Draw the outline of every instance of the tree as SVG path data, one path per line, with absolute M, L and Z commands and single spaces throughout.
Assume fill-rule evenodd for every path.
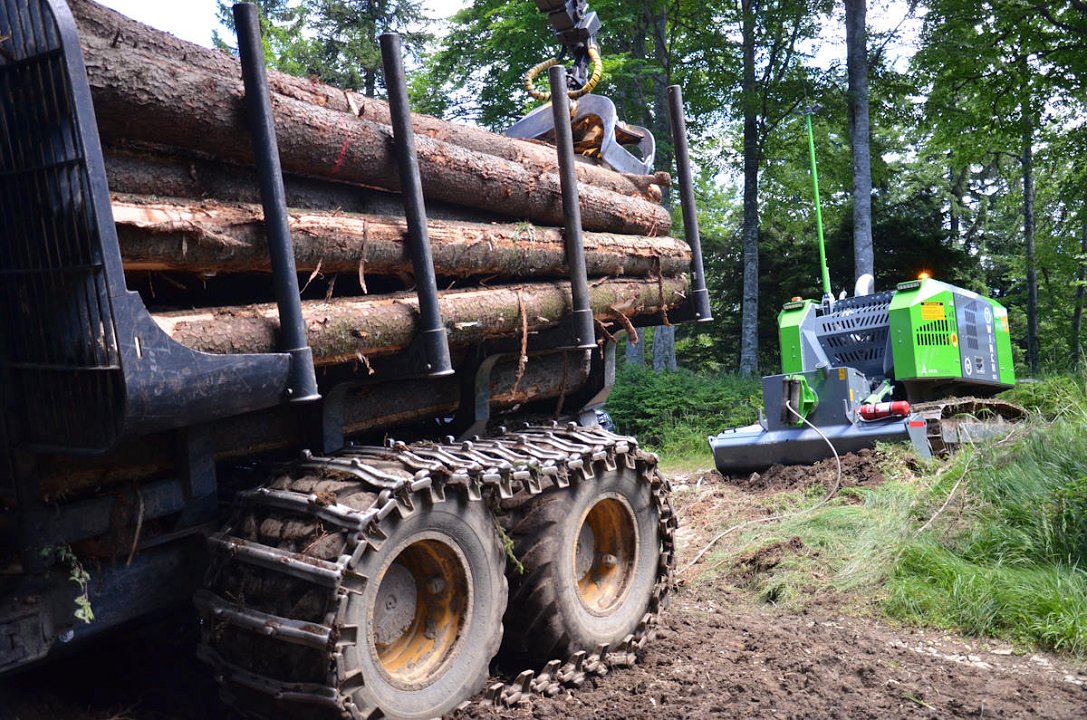
M 297 76 L 304 76 L 309 72 L 308 61 L 310 40 L 306 38 L 304 31 L 308 26 L 309 15 L 306 7 L 291 0 L 256 0 L 261 27 L 265 59 L 269 67 Z M 220 23 L 231 31 L 231 37 L 223 37 L 218 30 L 214 30 L 212 40 L 215 47 L 236 54 L 237 50 L 233 36 L 235 26 L 232 8 L 235 3 L 231 0 L 218 0 L 217 17 Z
M 777 126 L 803 103 L 807 79 L 797 66 L 797 48 L 800 41 L 813 38 L 816 33 L 818 13 L 827 9 L 824 3 L 802 0 L 787 2 L 766 2 L 762 0 L 741 0 L 740 27 L 743 64 L 740 103 L 743 120 L 743 296 L 741 338 L 740 371 L 743 375 L 757 375 L 759 366 L 759 242 L 760 238 L 759 175 L 767 139 Z
M 870 139 L 867 38 L 866 23 L 866 0 L 845 0 L 845 14 L 848 80 L 848 113 L 853 165 L 854 276 L 859 277 L 863 274 L 874 274 L 874 259 L 872 233 L 872 182 L 870 160 Z
M 403 36 L 405 51 L 417 54 L 429 39 L 428 33 L 415 29 L 426 25 L 421 0 L 304 0 L 311 19 L 311 27 L 318 37 L 311 50 L 311 73 L 322 81 L 336 86 L 355 90 L 371 97 L 377 95 L 379 80 L 382 76 L 382 63 L 378 37 L 385 32 L 397 32 Z
M 1038 139 L 1064 108 L 1076 104 L 1069 90 L 1073 86 L 1075 61 L 1068 61 L 1069 43 L 1030 5 L 1010 0 L 980 4 L 956 0 L 930 0 L 916 65 L 930 88 L 926 111 L 936 126 L 928 144 L 951 150 L 961 167 L 986 163 L 985 156 L 1011 157 L 1019 178 L 1022 262 L 1021 286 L 1026 314 L 1025 347 L 1029 372 L 1036 373 L 1041 370 L 1036 233 L 1036 195 L 1035 156 Z

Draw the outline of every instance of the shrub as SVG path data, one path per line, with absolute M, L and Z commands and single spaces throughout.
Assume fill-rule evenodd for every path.
M 758 378 L 744 378 L 733 374 L 701 375 L 682 369 L 674 372 L 656 373 L 644 366 L 624 365 L 618 369 L 616 383 L 607 407 L 619 431 L 636 437 L 642 442 L 656 447 L 675 446 L 706 449 L 706 437 L 728 428 L 751 424 L 757 420 L 757 408 L 761 406 L 761 384 Z

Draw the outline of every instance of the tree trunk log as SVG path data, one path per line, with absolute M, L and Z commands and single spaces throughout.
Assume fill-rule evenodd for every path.
M 135 49 L 164 58 L 185 62 L 193 67 L 224 77 L 240 78 L 240 67 L 236 58 L 224 52 L 199 46 L 154 29 L 88 0 L 71 0 L 69 4 L 75 16 L 81 35 L 103 38 L 122 49 Z M 412 116 L 416 133 L 515 162 L 538 173 L 555 173 L 557 165 L 554 148 L 548 144 L 502 137 L 479 128 L 454 123 L 419 114 Z M 388 125 L 391 119 L 387 102 L 303 78 L 294 77 L 274 70 L 268 70 L 269 88 L 273 93 Z M 585 159 L 578 163 L 577 171 L 580 182 L 622 194 L 644 198 L 653 202 L 661 202 L 661 187 L 671 185 L 670 176 L 665 171 L 648 176 L 623 175 Z
M 367 356 L 394 353 L 406 349 L 416 337 L 417 301 L 413 292 L 364 299 L 348 298 L 322 302 L 310 301 L 303 304 L 303 313 L 317 365 L 325 365 L 356 362 Z M 517 336 L 525 323 L 530 333 L 554 327 L 571 310 L 569 283 L 541 284 L 447 291 L 440 293 L 440 305 L 451 346 L 463 346 L 494 338 Z M 278 317 L 275 305 L 244 306 L 154 314 L 157 324 L 175 340 L 196 350 L 221 354 L 276 352 Z M 687 290 L 687 278 L 665 278 L 658 280 L 603 280 L 590 285 L 590 303 L 596 318 L 603 323 L 623 322 L 622 318 L 650 315 L 680 305 Z
M 196 273 L 271 272 L 261 207 L 210 201 L 194 203 L 174 202 L 127 196 L 114 196 L 113 209 L 126 271 L 167 270 Z M 440 276 L 561 277 L 566 275 L 563 233 L 559 229 L 519 225 L 430 220 L 428 226 L 436 273 Z M 323 272 L 389 275 L 413 271 L 405 241 L 406 223 L 399 217 L 291 210 L 289 217 L 298 271 L 307 273 L 320 267 Z M 590 275 L 648 276 L 652 274 L 680 275 L 690 266 L 690 252 L 686 244 L 669 237 L 653 238 L 595 233 L 585 233 L 586 264 Z
M 165 60 L 117 46 L 94 36 L 84 38 L 87 70 L 94 98 L 100 134 L 107 140 L 138 140 L 201 151 L 221 159 L 249 166 L 253 161 L 251 141 L 246 129 L 242 80 L 197 70 L 182 62 Z M 284 172 L 321 177 L 356 184 L 399 190 L 398 172 L 392 149 L 393 137 L 389 127 L 275 94 L 272 99 Z M 535 172 L 513 162 L 421 136 L 416 142 L 425 197 L 445 202 L 479 208 L 546 225 L 563 225 L 560 183 L 556 174 Z M 589 186 L 581 187 L 582 222 L 587 230 L 647 235 L 667 234 L 672 221 L 667 211 L 658 204 Z

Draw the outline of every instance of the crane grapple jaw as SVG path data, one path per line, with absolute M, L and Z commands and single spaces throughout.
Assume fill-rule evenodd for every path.
M 538 100 L 549 100 L 551 94 L 535 90 L 534 80 L 544 69 L 560 62 L 569 54 L 573 61 L 567 75 L 572 114 L 571 121 L 575 138 L 575 150 L 582 155 L 602 160 L 610 167 L 620 172 L 643 175 L 652 173 L 655 151 L 655 139 L 648 129 L 619 121 L 615 104 L 607 98 L 590 94 L 601 78 L 602 68 L 596 37 L 601 28 L 599 17 L 584 0 L 535 0 L 538 9 L 547 14 L 563 49 L 556 58 L 539 64 L 526 73 L 525 84 L 530 94 Z M 509 128 L 506 133 L 509 137 L 553 141 L 554 123 L 549 104 L 536 109 Z

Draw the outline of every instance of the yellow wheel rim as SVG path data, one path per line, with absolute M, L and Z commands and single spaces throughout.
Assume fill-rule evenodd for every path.
M 580 526 L 573 561 L 579 599 L 590 612 L 597 615 L 606 615 L 622 603 L 629 591 L 634 575 L 638 544 L 637 528 L 633 510 L 625 500 L 617 495 L 600 499 L 585 513 Z
M 385 569 L 382 574 L 372 613 L 370 638 L 381 669 L 394 684 L 409 688 L 428 685 L 458 650 L 470 609 L 470 572 L 462 555 L 450 545 L 434 537 L 428 537 L 406 546 Z

